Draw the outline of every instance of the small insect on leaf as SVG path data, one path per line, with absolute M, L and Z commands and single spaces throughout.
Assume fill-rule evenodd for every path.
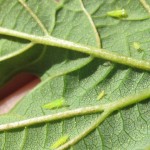
M 54 142 L 50 148 L 53 149 L 55 149 L 66 143 L 69 138 L 69 136 L 67 135 L 65 135 L 60 138 L 55 142 Z
M 139 51 L 142 51 L 140 43 L 136 42 L 133 43 L 133 48 Z
M 59 98 L 61 99 L 57 99 L 49 103 L 44 105 L 45 106 L 41 106 L 45 109 L 55 109 L 60 108 L 66 105 L 64 105 L 65 103 L 65 102 L 64 98 Z
M 107 12 L 107 15 L 111 17 L 120 18 L 126 18 L 128 16 L 126 11 L 124 10 L 126 9 L 122 9 L 120 10 L 115 10 Z
M 110 66 L 113 64 L 109 61 L 105 61 L 107 62 L 103 63 L 103 66 L 107 66 L 105 67 Z
M 99 100 L 103 98 L 105 94 L 105 93 L 104 89 L 103 92 L 102 90 L 98 96 L 97 95 L 97 100 Z

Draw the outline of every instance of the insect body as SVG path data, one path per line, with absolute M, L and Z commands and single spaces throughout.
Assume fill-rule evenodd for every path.
M 99 100 L 103 98 L 105 94 L 105 91 L 104 90 L 97 96 L 97 100 Z
M 103 66 L 111 66 L 113 64 L 109 61 L 105 61 L 107 62 L 103 63 Z
M 59 98 L 61 99 L 57 99 L 49 103 L 44 105 L 45 106 L 41 106 L 45 109 L 53 109 L 60 108 L 64 106 L 65 102 L 64 98 Z
M 69 136 L 67 135 L 65 135 L 60 138 L 55 142 L 54 142 L 50 148 L 53 149 L 55 149 L 59 147 L 65 143 L 66 143 L 69 138 Z
M 133 45 L 134 49 L 139 50 L 137 51 L 142 51 L 140 43 L 137 42 L 133 42 Z
M 128 16 L 125 10 L 126 9 L 123 9 L 119 10 L 115 10 L 107 12 L 107 15 L 111 17 L 120 18 L 124 18 Z

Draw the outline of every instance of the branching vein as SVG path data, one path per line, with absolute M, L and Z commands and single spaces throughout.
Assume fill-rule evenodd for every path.
M 0 125 L 0 131 L 8 130 L 16 128 L 24 127 L 28 126 L 45 122 L 49 122 L 51 121 L 63 119 L 72 117 L 81 115 L 85 115 L 93 113 L 107 112 L 109 114 L 117 110 L 119 110 L 123 108 L 137 103 L 145 100 L 148 98 L 150 98 L 150 88 L 148 88 L 134 95 L 131 95 L 124 98 L 115 102 L 110 103 L 106 104 L 102 104 L 98 106 L 94 106 L 79 108 L 76 109 L 58 113 L 45 116 L 38 117 L 21 121 Z
M 141 3 L 148 12 L 150 15 L 150 7 L 147 3 L 146 0 L 140 0 Z
M 21 49 L 18 50 L 12 53 L 5 56 L 0 57 L 0 62 L 4 60 L 8 59 L 21 54 L 22 53 L 26 51 L 35 45 L 33 44 L 35 43 L 30 42 L 32 43 L 30 43 L 26 46 Z
M 49 34 L 45 27 L 38 17 L 36 15 L 30 8 L 23 0 L 18 0 L 30 14 L 35 20 L 38 24 L 42 30 L 45 34 L 45 35 L 49 35 Z
M 82 8 L 84 13 L 85 13 L 89 20 L 90 24 L 91 24 L 95 34 L 98 48 L 101 48 L 101 44 L 99 35 L 93 21 L 91 17 L 87 11 L 86 10 L 83 4 L 82 0 L 80 0 L 81 8 Z
M 16 37 L 24 39 L 29 40 L 34 43 L 46 45 L 59 47 L 68 49 L 69 50 L 77 51 L 80 52 L 88 54 L 92 56 L 104 59 L 121 64 L 122 64 L 133 67 L 138 68 L 143 70 L 147 70 L 150 71 L 150 63 L 149 61 L 139 60 L 129 57 L 117 54 L 106 50 L 93 47 L 86 46 L 67 41 L 50 36 L 42 36 L 44 37 L 32 35 L 25 33 L 20 32 L 9 29 L 8 29 L 1 27 L 0 28 L 0 34 Z

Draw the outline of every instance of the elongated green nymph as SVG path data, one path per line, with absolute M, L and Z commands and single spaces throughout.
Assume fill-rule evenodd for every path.
M 50 148 L 53 149 L 55 149 L 66 143 L 69 138 L 69 136 L 67 135 L 65 135 L 61 137 L 56 141 L 54 142 Z
M 97 95 L 97 100 L 99 100 L 103 98 L 105 94 L 105 93 L 104 89 L 103 92 L 102 90 L 98 96 Z
M 126 11 L 124 10 L 126 9 L 121 9 L 119 10 L 115 10 L 107 12 L 107 15 L 112 17 L 119 18 L 124 18 L 128 16 Z
M 55 109 L 60 108 L 64 106 L 65 102 L 64 98 L 59 98 L 61 99 L 57 99 L 51 102 L 46 104 L 43 106 L 41 106 L 45 109 Z

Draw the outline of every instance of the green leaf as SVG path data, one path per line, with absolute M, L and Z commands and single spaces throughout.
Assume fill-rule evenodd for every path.
M 47 150 L 59 139 L 65 135 L 69 135 L 69 140 L 65 141 L 57 150 L 71 149 L 80 150 L 84 149 L 91 150 L 108 149 L 119 150 L 117 149 L 130 150 L 145 149 L 149 148 L 150 134 L 149 104 L 150 94 L 150 60 L 149 50 L 150 44 L 149 38 L 150 26 L 150 2 L 143 0 L 138 1 L 98 0 L 89 1 L 87 0 L 59 0 L 61 1 L 47 0 L 36 1 L 28 0 L 0 0 L 0 79 L 0 86 L 4 85 L 9 78 L 18 72 L 24 71 L 31 72 L 38 75 L 41 79 L 41 83 L 27 94 L 9 113 L 0 116 L 0 149 L 13 150 L 22 150 L 34 149 Z M 62 97 L 64 98 L 69 107 L 62 107 L 55 109 L 44 109 L 40 107 Z M 107 12 L 125 9 L 128 15 L 126 18 L 114 18 L 107 15 Z M 132 46 L 135 42 L 140 44 L 143 51 L 140 52 Z M 105 95 L 99 101 L 97 98 L 101 91 L 105 91 Z

